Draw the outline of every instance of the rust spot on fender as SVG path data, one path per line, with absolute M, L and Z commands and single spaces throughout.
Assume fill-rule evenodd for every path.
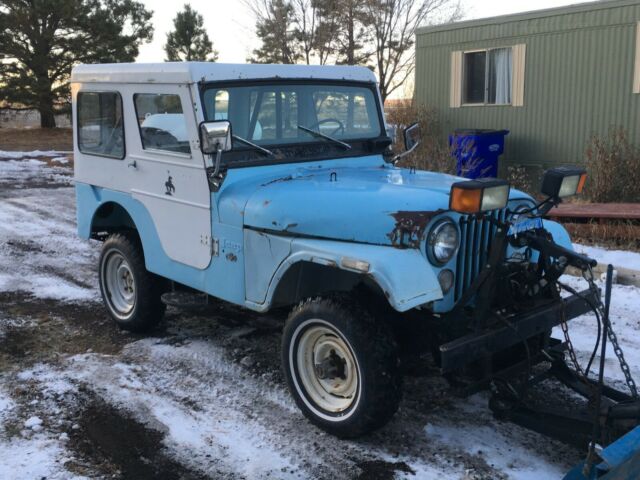
M 446 210 L 439 209 L 434 211 L 400 211 L 389 214 L 395 219 L 395 227 L 387 236 L 391 241 L 392 245 L 398 248 L 418 248 L 425 230 L 429 222 L 437 215 L 444 212 Z
M 237 256 L 233 253 L 231 252 L 226 255 L 226 258 L 228 261 L 235 262 L 237 261 Z

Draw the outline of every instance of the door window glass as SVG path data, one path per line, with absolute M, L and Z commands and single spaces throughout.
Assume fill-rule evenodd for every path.
M 185 119 L 179 95 L 173 94 L 135 94 L 134 99 L 137 119 L 139 124 L 142 143 L 144 149 L 164 150 L 172 152 L 189 154 L 191 152 Z

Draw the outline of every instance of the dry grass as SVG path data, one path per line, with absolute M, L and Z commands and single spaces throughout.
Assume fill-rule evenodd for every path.
M 601 246 L 609 248 L 636 251 L 640 251 L 640 224 L 635 223 L 628 221 L 609 221 L 601 223 L 596 222 L 584 223 L 562 223 L 571 235 L 572 241 L 583 244 Z
M 421 133 L 420 144 L 414 153 L 406 157 L 399 162 L 399 166 L 408 167 L 414 166 L 418 169 L 453 174 L 456 170 L 456 164 L 447 141 L 443 132 L 439 117 L 436 110 L 428 107 L 417 107 L 410 101 L 401 102 L 395 107 L 387 111 L 387 122 L 397 127 L 397 137 L 393 150 L 397 153 L 404 151 L 403 129 L 415 122 L 419 122 Z
M 42 128 L 24 129 L 12 129 L 0 128 L 0 150 L 11 151 L 55 150 L 62 151 L 69 151 L 73 150 L 72 132 L 71 128 L 40 129 Z
M 585 188 L 585 192 L 593 202 L 640 202 L 640 148 L 631 143 L 625 130 L 621 128 L 612 128 L 607 136 L 602 137 L 594 135 L 590 140 L 585 153 L 588 172 L 589 176 Z

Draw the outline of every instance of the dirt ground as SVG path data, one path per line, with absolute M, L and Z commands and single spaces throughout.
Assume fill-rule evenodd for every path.
M 72 129 L 68 128 L 56 128 L 52 129 L 32 128 L 17 129 L 15 128 L 0 128 L 0 150 L 9 151 L 27 151 L 44 150 L 73 151 Z

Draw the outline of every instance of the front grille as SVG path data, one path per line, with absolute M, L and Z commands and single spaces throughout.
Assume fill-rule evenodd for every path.
M 487 261 L 492 241 L 495 235 L 496 226 L 491 224 L 491 219 L 505 221 L 506 209 L 479 216 L 472 215 L 462 216 L 459 221 L 459 225 L 461 234 L 459 251 L 457 257 L 456 278 L 456 282 L 454 294 L 455 301 L 457 301 L 481 271 Z

